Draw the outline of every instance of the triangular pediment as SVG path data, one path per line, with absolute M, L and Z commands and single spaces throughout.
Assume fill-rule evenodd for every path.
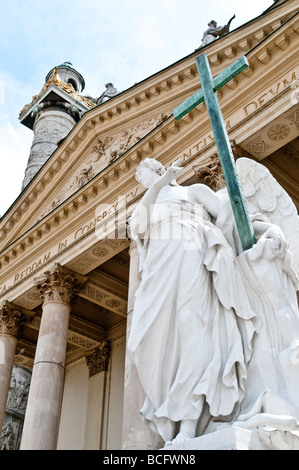
M 123 154 L 137 143 L 143 139 L 165 119 L 169 116 L 165 114 L 161 114 L 154 118 L 136 123 L 123 129 L 116 132 L 112 131 L 103 135 L 95 135 L 91 140 L 83 152 L 78 152 L 78 158 L 74 157 L 67 171 L 67 175 L 59 185 L 56 185 L 52 192 L 43 203 L 40 214 L 36 214 L 40 220 L 78 191 L 93 178 L 107 168 Z
M 194 58 L 203 51 L 208 55 L 213 75 L 217 74 L 241 55 L 247 54 L 251 67 L 244 75 L 233 80 L 218 93 L 225 117 L 234 116 L 235 121 L 230 121 L 233 139 L 235 135 L 233 129 L 241 123 L 237 110 L 242 110 L 244 119 L 244 109 L 251 100 L 257 100 L 263 93 L 264 87 L 271 89 L 271 80 L 279 82 L 276 57 L 281 58 L 283 49 L 294 55 L 294 42 L 298 37 L 297 28 L 294 17 L 296 6 L 294 1 L 289 1 L 241 27 L 222 38 L 197 51 L 99 106 L 93 108 L 85 114 L 33 179 L 0 222 L 2 250 L 41 224 L 48 225 L 48 220 L 61 210 L 66 213 L 67 204 L 75 204 L 75 198 L 90 197 L 84 195 L 92 186 L 92 181 L 101 180 L 103 186 L 113 178 L 118 185 L 121 165 L 128 170 L 130 166 L 126 156 L 132 153 L 131 161 L 136 161 L 146 155 L 158 157 L 167 153 L 166 163 L 171 153 L 174 158 L 185 154 L 194 157 L 204 151 L 207 160 L 216 152 L 203 103 L 179 123 L 172 118 L 172 110 L 200 87 Z M 286 88 L 293 83 L 294 75 L 285 77 Z M 265 86 L 265 76 L 269 82 Z M 261 109 L 255 109 L 257 115 Z

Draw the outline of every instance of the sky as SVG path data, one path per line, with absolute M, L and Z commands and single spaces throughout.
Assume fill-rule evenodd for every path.
M 190 54 L 201 44 L 201 39 L 209 21 L 213 19 L 221 27 L 235 14 L 235 18 L 231 24 L 231 31 L 260 15 L 273 4 L 273 0 L 252 0 L 248 2 L 237 0 L 127 0 L 74 0 L 70 2 L 61 0 L 0 0 L 0 158 L 0 216 L 3 216 L 20 193 L 21 187 L 34 133 L 20 123 L 18 117 L 21 110 L 43 87 L 47 73 L 55 66 L 68 61 L 84 76 L 86 86 L 83 93 L 97 98 L 105 89 L 105 83 L 112 82 L 119 92 L 121 92 Z

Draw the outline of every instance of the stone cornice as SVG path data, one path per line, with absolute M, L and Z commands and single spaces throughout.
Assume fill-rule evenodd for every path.
M 135 118 L 147 110 L 149 112 L 169 101 L 174 105 L 197 88 L 199 83 L 194 58 L 200 51 L 180 61 L 98 107 L 86 113 L 15 203 L 11 209 L 0 222 L 0 238 L 6 243 L 15 242 L 2 252 L 1 261 L 5 264 L 32 245 L 50 231 L 51 227 L 59 225 L 60 221 L 65 220 L 70 214 L 74 213 L 91 198 L 107 190 L 109 184 L 125 173 L 130 174 L 130 170 L 144 156 L 151 153 L 156 146 L 164 142 L 168 133 L 175 133 L 199 112 L 201 108 L 197 108 L 182 121 L 176 122 L 169 118 L 123 156 L 103 171 L 79 191 L 18 239 L 10 237 L 9 233 L 20 233 L 22 222 L 35 207 L 43 201 L 50 186 L 57 183 L 58 178 L 62 179 L 68 168 L 67 163 L 75 154 L 79 155 L 96 133 L 104 132 L 115 125 L 119 126 L 127 119 Z M 250 51 L 248 56 L 251 67 L 247 74 L 252 80 L 256 71 L 264 66 L 268 67 L 282 49 L 291 47 L 299 25 L 294 19 L 281 26 L 284 19 L 279 17 L 276 9 L 262 18 L 268 22 L 261 25 L 258 19 L 254 20 L 255 28 L 246 38 L 246 44 L 240 39 L 240 29 L 202 49 L 208 54 L 212 69 L 215 74 L 242 53 Z M 243 87 L 245 78 L 244 77 L 235 79 L 222 89 L 220 96 L 224 102 L 233 96 L 232 90 L 238 86 L 238 80 L 242 80 Z M 292 9 L 285 11 L 285 17 L 290 17 Z M 268 33 L 274 30 L 278 31 L 265 40 Z M 252 49 L 252 44 L 259 41 L 260 45 Z M 246 24 L 241 30 L 246 34 Z M 250 87 L 250 81 L 245 84 Z M 238 46 L 233 47 L 235 41 Z M 247 92 L 245 86 L 243 94 Z M 293 7 L 294 2 L 289 2 Z M 231 52 L 227 51 L 230 46 Z
M 272 32 L 246 53 L 247 58 L 251 58 L 251 69 L 253 69 L 256 64 L 268 64 L 272 60 L 273 56 L 276 56 L 288 48 L 292 43 L 298 49 L 299 19 L 299 13 L 297 13 L 285 21 L 282 25 Z

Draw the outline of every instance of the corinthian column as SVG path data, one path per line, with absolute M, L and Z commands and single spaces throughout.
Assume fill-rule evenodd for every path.
M 67 342 L 67 335 L 72 298 L 85 286 L 86 279 L 56 263 L 53 270 L 45 273 L 41 278 L 35 279 L 35 284 L 43 299 L 43 310 L 33 369 L 21 444 L 20 450 L 55 450 L 57 441 L 65 367 L 65 361 Z
M 6 301 L 0 306 L 0 435 L 3 424 L 5 413 L 13 365 L 17 342 L 25 316 L 18 307 Z

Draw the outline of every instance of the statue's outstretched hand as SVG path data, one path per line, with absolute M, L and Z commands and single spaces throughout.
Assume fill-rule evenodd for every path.
M 175 180 L 182 169 L 180 166 L 179 166 L 182 160 L 181 158 L 177 160 L 171 165 L 171 166 L 167 168 L 166 172 L 154 183 L 155 186 L 160 187 L 166 186 L 168 184 Z

